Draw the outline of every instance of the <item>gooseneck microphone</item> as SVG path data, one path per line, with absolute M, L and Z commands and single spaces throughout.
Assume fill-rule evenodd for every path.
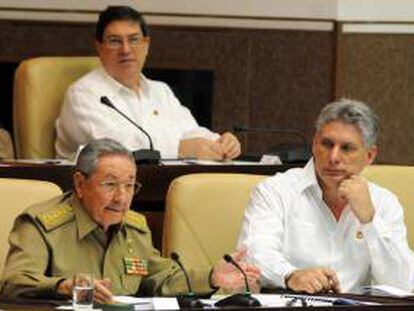
M 195 295 L 192 289 L 188 274 L 181 261 L 178 254 L 176 252 L 172 252 L 171 255 L 171 259 L 175 262 L 176 262 L 179 267 L 182 271 L 185 277 L 188 290 L 188 294 L 179 296 L 177 298 L 180 307 L 191 308 L 202 308 L 204 305 Z
M 242 274 L 245 282 L 246 294 L 251 294 L 250 288 L 248 282 L 247 277 L 245 273 L 238 263 L 232 258 L 232 256 L 225 254 L 223 257 L 226 262 L 231 264 L 237 268 Z
M 134 157 L 136 162 L 140 164 L 142 163 L 153 164 L 158 164 L 161 157 L 159 151 L 154 149 L 152 140 L 150 136 L 147 131 L 146 131 L 139 125 L 121 111 L 111 102 L 107 96 L 102 96 L 99 101 L 106 106 L 114 110 L 133 125 L 137 128 L 148 138 L 150 149 L 140 149 L 133 152 Z
M 251 296 L 250 288 L 248 282 L 247 276 L 244 271 L 236 261 L 229 255 L 225 254 L 223 258 L 227 263 L 231 264 L 239 270 L 243 276 L 245 284 L 245 293 L 240 293 L 232 295 L 215 303 L 216 306 L 261 306 L 260 302 L 255 298 Z

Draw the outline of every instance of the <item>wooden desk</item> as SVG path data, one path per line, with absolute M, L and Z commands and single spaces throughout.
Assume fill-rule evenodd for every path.
M 191 165 L 140 165 L 138 168 L 137 179 L 143 186 L 140 192 L 134 197 L 131 209 L 145 214 L 153 235 L 154 246 L 160 249 L 162 237 L 163 217 L 166 193 L 172 180 L 180 176 L 193 173 L 210 173 L 214 172 L 229 173 L 244 173 L 268 175 L 272 175 L 277 172 L 281 172 L 299 165 Z M 69 165 L 57 165 L 50 163 L 35 164 L 31 163 L 11 162 L 6 163 L 0 163 L 0 177 L 33 179 L 46 180 L 55 183 L 61 187 L 63 191 L 69 191 L 72 187 L 71 177 L 73 166 Z
M 351 296 L 351 298 L 380 303 L 382 305 L 342 305 L 334 306 L 312 307 L 294 307 L 294 310 L 332 311 L 348 310 L 369 311 L 410 311 L 414 310 L 414 300 L 402 298 L 392 298 L 376 297 L 353 295 L 341 295 L 339 296 L 347 297 Z M 9 303 L 0 303 L 0 310 L 8 310 L 21 311 L 25 310 L 42 311 L 49 311 L 56 310 L 56 304 L 47 304 L 46 302 L 42 304 L 36 303 L 15 304 Z M 247 310 L 274 311 L 288 311 L 292 310 L 292 307 L 280 307 L 276 308 L 258 307 L 253 308 L 241 307 L 233 307 L 229 309 L 235 311 Z M 214 308 L 213 310 L 229 310 L 228 308 Z

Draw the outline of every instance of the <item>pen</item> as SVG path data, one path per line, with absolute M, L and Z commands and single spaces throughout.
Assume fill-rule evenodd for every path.
M 343 298 L 337 298 L 331 303 L 334 305 L 357 305 L 361 304 L 361 302 L 353 299 Z

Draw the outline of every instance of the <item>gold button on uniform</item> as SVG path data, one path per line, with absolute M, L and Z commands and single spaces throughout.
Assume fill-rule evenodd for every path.
M 358 239 L 362 239 L 363 237 L 363 233 L 361 231 L 357 231 L 356 234 L 356 238 Z

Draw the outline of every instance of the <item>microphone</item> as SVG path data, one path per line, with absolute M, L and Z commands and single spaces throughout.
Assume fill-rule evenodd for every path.
M 107 96 L 102 96 L 99 101 L 106 106 L 114 110 L 133 125 L 137 128 L 148 138 L 150 149 L 140 149 L 133 152 L 134 157 L 135 161 L 139 164 L 158 164 L 161 157 L 159 151 L 154 149 L 152 140 L 150 136 L 147 131 L 146 131 L 121 111 L 111 102 Z
M 229 255 L 225 254 L 223 257 L 226 262 L 233 265 L 235 267 L 242 273 L 244 279 L 245 285 L 245 293 L 240 293 L 232 295 L 224 299 L 220 300 L 215 303 L 216 306 L 224 307 L 225 306 L 261 306 L 260 302 L 256 298 L 252 297 L 246 274 L 237 262 Z
M 198 299 L 197 299 L 192 289 L 188 274 L 182 263 L 179 258 L 179 256 L 176 252 L 172 252 L 171 255 L 171 259 L 175 262 L 176 262 L 179 267 L 182 271 L 185 277 L 186 282 L 188 290 L 188 294 L 179 296 L 177 298 L 180 307 L 187 308 L 201 308 L 205 305 Z
M 283 163 L 302 162 L 308 161 L 311 156 L 311 152 L 306 139 L 304 135 L 298 130 L 293 128 L 261 128 L 257 127 L 237 126 L 232 127 L 236 133 L 263 133 L 280 134 L 293 136 L 299 139 L 302 145 L 301 147 L 283 146 L 278 146 L 270 153 L 274 153 L 278 154 Z

